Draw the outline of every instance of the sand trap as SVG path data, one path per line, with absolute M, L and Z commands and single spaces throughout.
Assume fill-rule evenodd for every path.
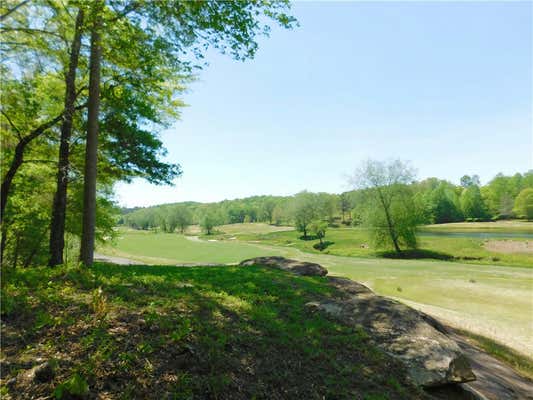
M 495 252 L 504 253 L 526 253 L 533 254 L 533 241 L 526 241 L 504 240 L 489 240 L 484 245 L 485 249 Z

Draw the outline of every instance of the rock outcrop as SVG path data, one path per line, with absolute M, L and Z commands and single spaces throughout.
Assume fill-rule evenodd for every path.
M 476 379 L 468 359 L 462 352 L 457 343 L 446 335 L 445 329 L 438 321 L 399 302 L 377 295 L 365 286 L 346 278 L 328 277 L 328 283 L 337 289 L 337 296 L 319 301 L 315 301 L 305 304 L 310 312 L 320 312 L 331 318 L 349 326 L 360 327 L 368 333 L 377 346 L 393 357 L 401 361 L 406 367 L 408 375 L 415 384 L 427 388 L 472 381 Z M 315 276 L 325 276 L 329 271 L 318 264 L 287 259 L 280 257 L 258 257 L 241 262 L 240 266 L 262 265 L 291 272 L 298 275 Z
M 428 323 L 425 315 L 399 302 L 377 295 L 365 286 L 345 278 L 330 277 L 329 282 L 341 293 L 343 297 L 308 303 L 307 307 L 313 311 L 319 311 L 347 325 L 358 326 L 367 331 L 376 345 L 392 356 L 402 361 L 406 366 L 408 374 L 415 384 L 425 387 L 433 387 L 453 383 L 461 383 L 475 380 L 469 361 L 454 341 Z
M 291 272 L 298 275 L 307 276 L 324 276 L 328 273 L 327 269 L 318 264 L 314 263 L 298 261 L 276 256 L 272 256 L 268 257 L 260 257 L 244 260 L 239 265 L 243 266 L 262 265 Z

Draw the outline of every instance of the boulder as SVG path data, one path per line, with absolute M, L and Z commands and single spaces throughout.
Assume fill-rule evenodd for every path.
M 272 268 L 284 270 L 298 275 L 307 276 L 324 276 L 328 273 L 327 269 L 318 264 L 288 259 L 276 256 L 272 256 L 268 257 L 259 257 L 245 260 L 238 264 L 242 266 L 263 265 Z
M 321 301 L 308 303 L 307 307 L 311 310 L 322 312 L 330 317 L 348 325 L 361 327 L 369 334 L 374 342 L 388 354 L 400 360 L 406 367 L 409 376 L 414 383 L 423 387 L 434 387 L 454 383 L 460 383 L 472 381 L 476 379 L 471 369 L 469 361 L 454 341 L 428 323 L 425 315 L 399 302 L 374 294 L 370 289 L 363 285 L 344 278 L 330 277 L 328 282 L 340 291 L 340 297 Z

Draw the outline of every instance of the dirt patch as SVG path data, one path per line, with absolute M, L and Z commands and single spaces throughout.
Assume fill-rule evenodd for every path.
M 522 253 L 533 254 L 533 241 L 527 241 L 505 240 L 490 240 L 486 241 L 484 246 L 486 250 L 501 253 Z

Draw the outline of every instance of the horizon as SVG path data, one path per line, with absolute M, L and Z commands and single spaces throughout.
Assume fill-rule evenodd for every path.
M 461 176 L 477 174 L 484 185 L 499 172 L 508 175 L 533 169 L 532 3 L 303 3 L 294 3 L 293 12 L 301 24 L 293 30 L 272 29 L 270 38 L 261 38 L 255 59 L 240 63 L 211 50 L 207 55 L 208 66 L 202 70 L 183 98 L 189 106 L 182 110 L 181 120 L 160 134 L 168 152 L 165 160 L 181 164 L 184 174 L 171 186 L 155 186 L 136 178 L 132 184 L 119 183 L 116 187 L 116 200 L 122 207 L 145 206 L 186 201 L 214 202 L 263 194 L 287 196 L 303 190 L 337 193 L 349 190 L 347 178 L 362 160 L 398 158 L 409 161 L 420 172 L 419 181 L 431 176 L 457 183 Z
M 164 205 L 168 205 L 185 203 L 212 204 L 228 201 L 234 201 L 247 199 L 253 197 L 291 197 L 303 191 L 308 191 L 306 188 L 297 192 L 286 194 L 274 194 L 270 193 L 252 194 L 247 196 L 230 198 L 225 198 L 218 200 L 210 201 L 188 200 L 183 200 L 160 203 L 156 203 L 148 205 L 142 206 L 135 205 L 129 206 L 118 204 L 119 207 L 124 209 L 145 208 L 156 207 Z M 414 181 L 418 183 L 428 179 L 437 179 L 446 181 L 456 186 L 460 186 L 459 180 L 453 181 L 444 178 L 440 178 L 432 176 L 421 178 L 416 178 Z M 356 188 L 352 188 L 350 189 L 338 192 L 318 191 L 309 191 L 314 193 L 324 193 L 334 195 L 339 195 L 343 193 L 360 190 Z M 517 172 L 509 174 L 502 174 L 505 176 L 513 176 L 517 174 L 523 175 L 527 173 L 533 173 L 532 169 L 522 172 Z M 492 179 L 502 173 L 498 173 L 486 182 L 480 181 L 480 187 L 487 185 Z M 475 176 L 479 174 L 472 174 L 469 176 Z

